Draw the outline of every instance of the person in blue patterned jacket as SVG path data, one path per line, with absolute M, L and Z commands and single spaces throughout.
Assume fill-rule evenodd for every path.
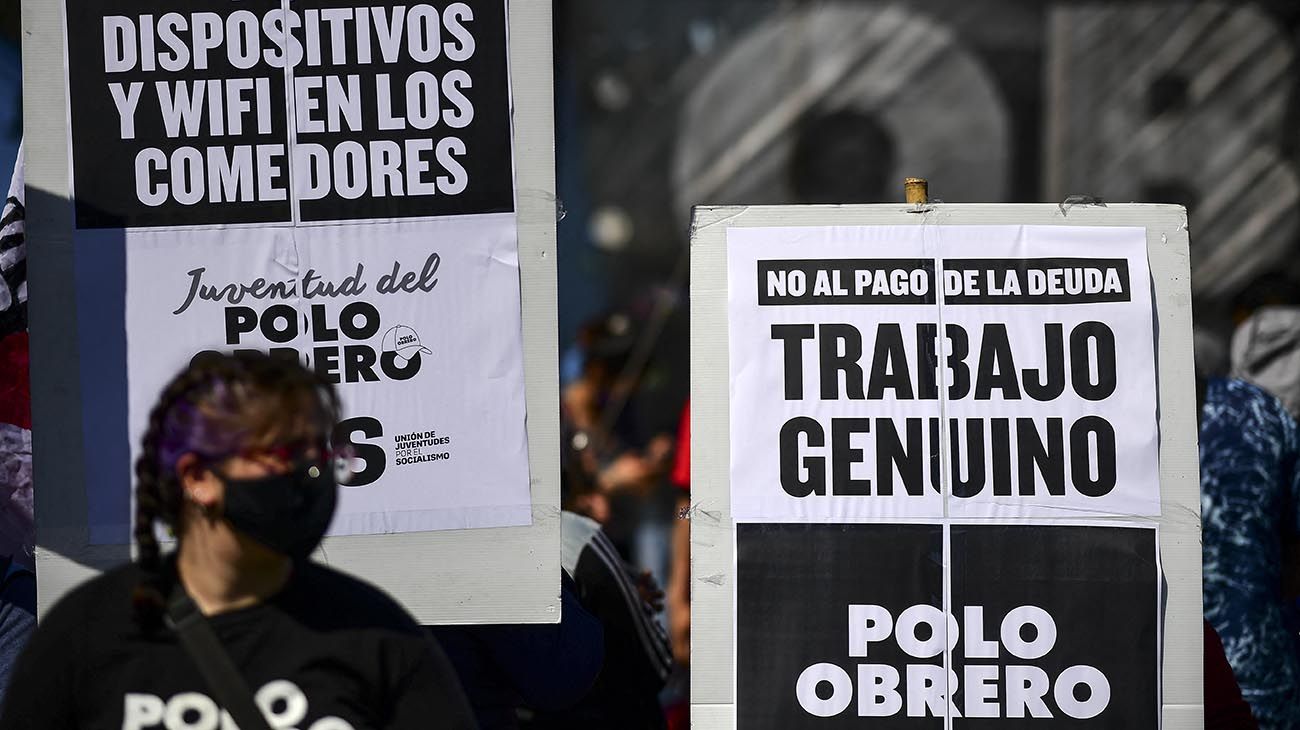
M 1232 377 L 1211 379 L 1205 386 L 1200 436 L 1204 573 L 1203 584 L 1205 617 L 1218 633 L 1242 693 L 1262 730 L 1300 729 L 1300 623 L 1297 619 L 1295 546 L 1300 535 L 1300 342 L 1300 307 L 1265 307 L 1239 326 L 1232 343 Z

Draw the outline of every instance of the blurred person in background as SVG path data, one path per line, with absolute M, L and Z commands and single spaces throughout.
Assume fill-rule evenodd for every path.
M 690 406 L 689 401 L 682 410 L 678 427 L 677 442 L 670 479 L 677 491 L 675 518 L 672 536 L 671 563 L 666 590 L 666 603 L 670 641 L 676 670 L 670 682 L 666 706 L 669 730 L 684 730 L 689 727 L 689 683 L 691 611 L 690 604 L 690 580 L 691 570 L 690 521 L 691 449 Z
M 21 34 L 19 0 L 0 0 L 0 175 L 13 173 L 0 220 L 0 568 L 4 569 L 0 576 L 0 699 L 3 695 L 16 660 L 36 626 L 34 542 L 35 536 L 32 483 L 30 391 L 28 373 L 28 335 L 27 331 L 24 178 L 20 153 L 23 118 L 20 40 Z
M 635 572 L 622 558 L 598 522 L 578 512 L 585 499 L 599 489 L 580 472 L 566 468 L 562 470 L 562 494 L 563 498 L 561 560 L 565 573 L 572 576 L 581 606 L 598 619 L 604 631 L 604 655 L 599 674 L 589 692 L 573 705 L 560 710 L 536 713 L 529 728 L 552 730 L 575 728 L 616 728 L 630 730 L 658 730 L 664 727 L 664 716 L 658 698 L 671 670 L 671 653 L 664 630 L 656 620 L 656 614 L 662 610 L 663 595 L 647 571 Z
M 583 497 L 583 512 L 601 523 L 606 534 L 623 556 L 641 570 L 649 570 L 658 584 L 667 581 L 671 548 L 673 493 L 665 479 L 671 462 L 672 437 L 644 421 L 637 405 L 644 405 L 647 356 L 654 346 L 654 327 L 648 327 L 630 310 L 618 310 L 587 323 L 582 329 L 587 337 L 582 375 L 562 390 L 561 419 L 564 444 L 573 452 L 571 467 L 595 487 Z
M 0 695 L 2 699 L 17 658 L 36 626 L 34 494 L 32 480 L 31 412 L 26 284 L 25 191 L 22 156 L 20 147 L 0 221 L 0 569 L 0 674 Z
M 605 631 L 600 620 L 584 607 L 578 596 L 578 589 L 569 573 L 561 571 L 561 621 L 556 624 L 505 624 L 432 626 L 429 630 L 446 652 L 460 679 L 481 730 L 514 730 L 526 726 L 526 721 L 535 713 L 557 712 L 572 707 L 589 694 L 605 660 Z
M 561 622 L 554 625 L 481 625 L 429 627 L 456 669 L 483 730 L 556 730 L 572 728 L 619 728 L 653 730 L 664 727 L 658 696 L 672 663 L 666 637 L 655 619 L 663 596 L 647 573 L 635 573 L 625 562 L 599 524 L 586 510 L 601 504 L 600 491 L 576 465 L 577 453 L 565 448 L 562 458 Z
M 1208 621 L 1203 621 L 1203 672 L 1204 730 L 1255 730 L 1258 726 L 1254 720 L 1249 706 L 1243 699 L 1231 667 L 1227 660 L 1220 638 Z
M 670 635 L 675 660 L 682 666 L 689 666 L 690 634 L 690 517 L 691 451 L 690 409 L 688 403 L 683 409 L 680 422 L 671 480 L 678 490 L 676 515 L 677 521 L 674 528 L 672 566 L 668 583 L 667 602 L 670 615 Z
M 1257 727 L 1248 704 L 1244 700 L 1232 669 L 1227 659 L 1221 639 L 1209 621 L 1203 619 L 1203 692 L 1206 730 L 1253 730 Z M 1195 328 L 1193 334 L 1198 430 L 1202 425 L 1206 390 L 1210 379 L 1226 377 L 1229 365 L 1226 345 L 1207 331 Z
M 579 327 L 574 339 L 561 353 L 560 372 L 560 384 L 562 389 L 566 388 L 572 383 L 582 377 L 589 349 L 593 340 L 598 334 L 603 320 L 587 321 Z
M 1209 379 L 1204 388 L 1200 434 L 1205 616 L 1219 636 L 1240 689 L 1261 729 L 1300 728 L 1300 585 L 1296 546 L 1300 540 L 1300 347 L 1300 286 L 1293 284 L 1251 287 L 1253 301 L 1233 312 L 1240 321 L 1230 346 L 1231 377 Z
M 377 588 L 309 560 L 332 519 L 337 498 L 336 467 L 328 444 L 340 407 L 333 386 L 297 363 L 253 352 L 197 357 L 165 387 L 151 413 L 136 467 L 135 561 L 88 580 L 59 601 L 44 618 L 23 653 L 0 715 L 3 729 L 152 728 L 172 717 L 217 728 L 224 709 L 237 717 L 243 704 L 250 729 L 259 711 L 275 727 L 392 728 L 472 728 L 475 721 L 446 656 L 404 610 Z M 156 533 L 159 523 L 177 537 L 177 549 L 164 555 Z M 194 628 L 207 629 L 207 650 L 196 649 Z
M 640 372 L 628 372 L 629 360 L 638 339 L 632 315 L 616 311 L 584 325 L 581 331 L 585 339 L 585 355 L 581 374 L 565 386 L 562 392 L 561 414 L 569 444 L 577 453 L 579 466 L 605 494 L 627 491 L 643 493 L 653 487 L 666 469 L 671 443 L 667 436 L 642 434 L 633 411 L 632 397 L 639 384 Z

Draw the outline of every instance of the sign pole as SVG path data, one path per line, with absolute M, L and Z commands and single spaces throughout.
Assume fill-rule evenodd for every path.
M 925 178 L 913 177 L 907 177 L 904 183 L 905 200 L 910 205 L 921 206 L 929 202 L 928 191 L 928 182 Z

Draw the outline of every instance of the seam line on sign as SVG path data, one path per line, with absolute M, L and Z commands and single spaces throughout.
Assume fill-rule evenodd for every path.
M 293 91 L 293 80 L 294 70 L 291 57 L 292 39 L 292 30 L 289 22 L 290 0 L 281 0 L 282 23 L 285 39 L 283 54 L 283 73 L 286 121 L 285 140 L 287 174 L 289 183 L 288 197 L 291 227 L 296 228 L 300 222 L 299 201 L 295 175 L 296 119 L 296 110 Z M 296 236 L 293 236 L 295 251 L 297 247 Z M 302 26 L 305 41 L 305 21 Z M 305 61 L 305 45 L 303 51 Z M 299 292 L 300 300 L 303 292 Z
M 952 643 L 947 635 L 949 624 L 948 617 L 955 617 L 953 613 L 951 582 L 951 524 L 945 520 L 942 526 L 942 586 L 943 622 L 945 634 L 943 646 L 944 655 L 943 672 L 946 690 L 945 689 L 944 726 L 945 730 L 952 730 L 953 721 L 952 712 L 954 701 L 952 696 L 953 690 L 951 679 L 955 670 L 952 669 Z
M 300 353 L 309 348 L 311 344 L 309 307 L 303 288 L 303 252 L 299 244 L 297 227 L 300 223 L 298 191 L 295 178 L 296 110 L 293 89 L 294 66 L 291 51 L 293 44 L 293 30 L 289 20 L 290 0 L 281 0 L 280 5 L 284 44 L 282 53 L 283 71 L 282 75 L 285 98 L 284 106 L 286 127 L 284 140 L 290 217 L 288 229 L 289 245 L 293 252 L 295 268 L 293 275 L 294 308 L 298 318 L 298 333 L 291 344 Z M 278 250 L 273 252 L 277 260 L 281 258 Z M 301 25 L 305 40 L 305 22 Z M 280 245 L 278 241 L 274 245 L 279 250 Z M 303 52 L 305 61 L 305 45 Z
M 738 661 L 739 587 L 740 583 L 739 568 L 739 532 L 740 524 L 733 521 L 730 532 L 731 557 L 730 564 L 732 575 L 736 578 L 732 581 L 728 594 L 730 598 L 729 617 L 731 624 L 730 639 L 729 686 L 731 701 L 727 703 L 715 703 L 719 705 L 732 707 L 733 722 L 736 714 L 735 707 L 738 694 Z M 728 471 L 728 495 L 730 492 L 730 475 Z M 692 562 L 690 574 L 694 575 L 694 562 Z
M 929 224 L 931 214 L 926 212 L 922 222 L 923 244 L 927 250 L 933 248 L 933 256 L 935 283 L 935 303 L 937 318 L 937 334 L 934 348 L 938 375 L 939 395 L 938 401 L 940 422 L 939 426 L 940 488 L 942 503 L 942 519 L 950 519 L 949 506 L 951 498 L 950 465 L 952 458 L 948 419 L 948 388 L 946 368 L 947 359 L 946 342 L 945 301 L 943 278 L 944 269 L 941 249 L 942 245 L 940 229 Z
M 941 603 L 944 612 L 943 673 L 945 687 L 944 730 L 952 730 L 953 687 L 951 682 L 952 672 L 952 655 L 948 638 L 948 616 L 952 616 L 951 580 L 950 502 L 951 498 L 950 467 L 951 461 L 948 414 L 948 399 L 945 306 L 942 246 L 942 229 L 931 224 L 934 208 L 923 213 L 921 223 L 923 250 L 933 254 L 937 327 L 934 349 L 939 390 L 939 450 L 940 490 L 942 505 L 942 536 Z

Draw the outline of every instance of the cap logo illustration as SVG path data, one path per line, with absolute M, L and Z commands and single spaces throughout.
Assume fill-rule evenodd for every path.
M 403 364 L 413 358 L 418 353 L 429 355 L 433 354 L 430 349 L 422 345 L 418 333 L 412 328 L 405 325 L 398 325 L 389 329 L 384 335 L 382 341 L 382 348 L 384 352 L 392 352 Z

